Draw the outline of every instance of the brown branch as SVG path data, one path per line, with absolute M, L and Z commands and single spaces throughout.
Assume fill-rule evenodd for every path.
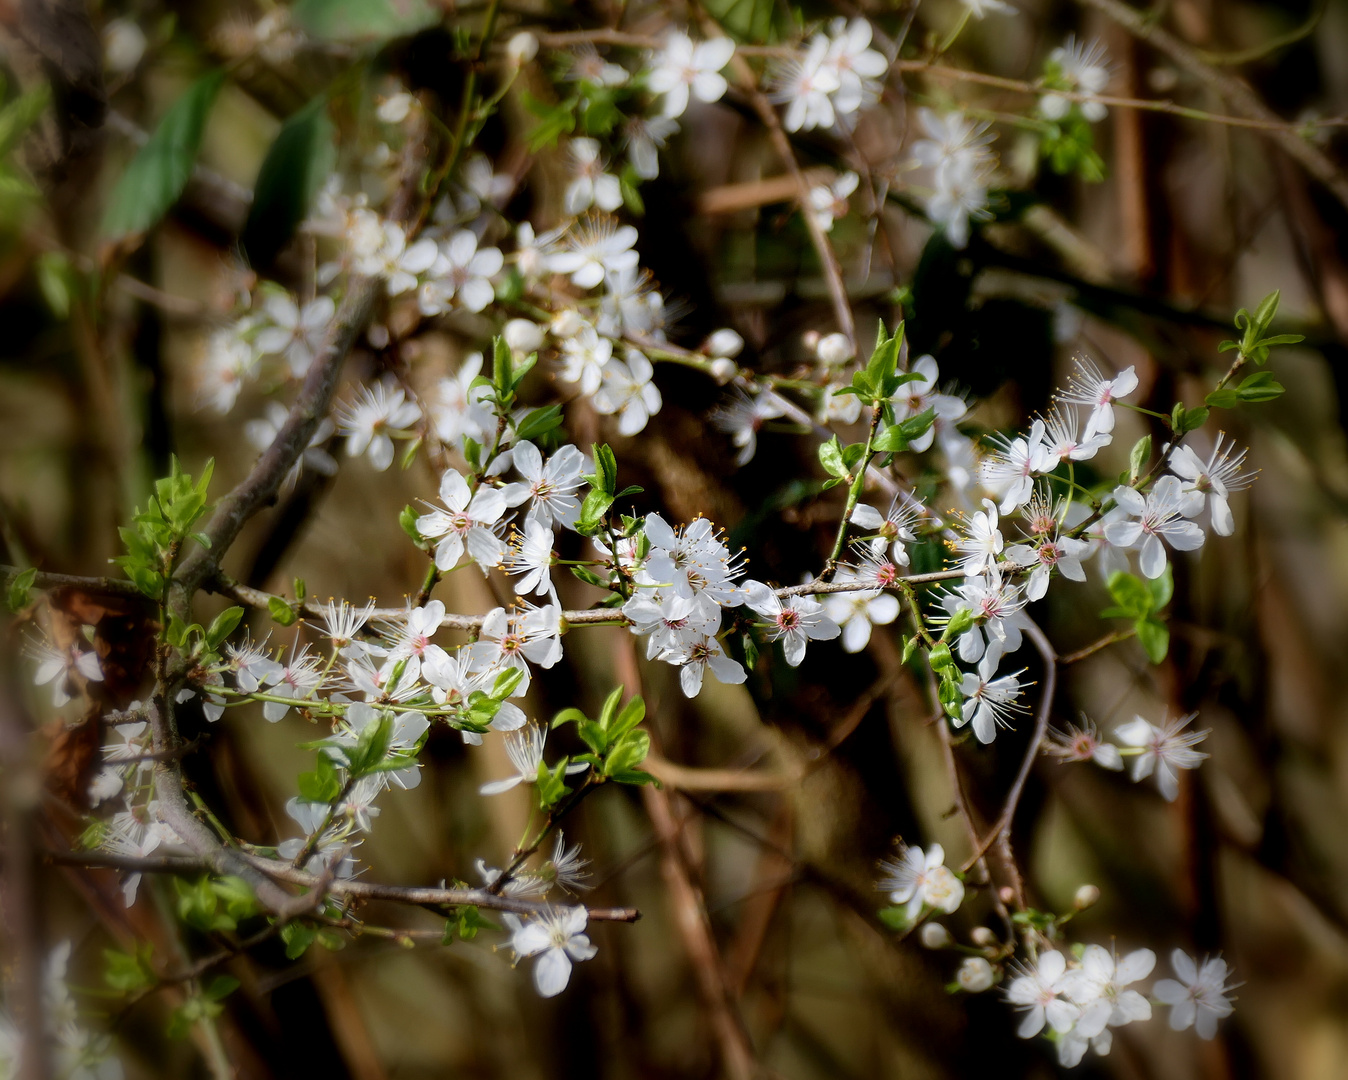
M 1001 814 L 989 834 L 976 847 L 973 853 L 961 869 L 966 871 L 995 843 L 999 848 L 1008 869 L 1013 876 L 1013 887 L 1017 908 L 1024 908 L 1023 887 L 1010 850 L 1010 834 L 1015 814 L 1030 772 L 1047 732 L 1057 686 L 1058 657 L 1050 641 L 1036 623 L 1027 619 L 1024 632 L 1039 653 L 1045 668 L 1043 688 L 1032 734 L 1016 777 L 1007 794 Z
M 307 448 L 320 422 L 327 415 L 344 359 L 364 329 L 380 291 L 380 279 L 362 276 L 353 278 L 298 395 L 276 437 L 257 462 L 247 477 L 218 503 L 203 532 L 210 542 L 209 549 L 198 545 L 176 570 L 170 587 L 170 606 L 186 620 L 193 595 L 210 577 L 246 522 L 265 505 L 274 500 L 286 475 Z
M 1139 39 L 1161 52 L 1227 102 L 1230 107 L 1247 121 L 1257 121 L 1260 128 L 1267 136 L 1330 190 L 1344 206 L 1348 208 L 1348 179 L 1340 168 L 1316 146 L 1304 138 L 1273 112 L 1243 80 L 1212 67 L 1199 52 L 1156 23 L 1146 14 L 1118 0 L 1076 0 L 1080 4 L 1102 12 Z
M 130 580 L 103 577 L 83 576 L 37 571 L 32 586 L 41 589 L 74 588 L 90 593 L 147 600 L 144 595 Z M 0 564 L 0 580 L 6 588 L 22 572 L 21 568 Z
M 311 891 L 296 897 L 286 896 L 290 900 L 304 900 L 317 909 L 320 900 L 328 895 L 366 900 L 381 900 L 417 906 L 448 907 L 473 906 L 527 915 L 545 911 L 554 906 L 547 902 L 493 894 L 484 889 L 458 889 L 387 885 L 362 879 L 342 879 L 320 876 L 295 868 L 288 863 L 239 851 L 234 854 L 249 868 L 273 881 L 296 885 Z M 211 857 L 170 855 L 128 856 L 99 851 L 67 852 L 48 850 L 42 856 L 52 864 L 116 869 L 128 872 L 178 874 L 215 870 Z M 596 921 L 635 922 L 641 917 L 638 909 L 627 907 L 587 907 L 589 918 Z M 291 902 L 291 918 L 306 911 L 295 912 Z
M 790 142 L 771 103 L 758 87 L 754 73 L 745 58 L 737 54 L 732 60 L 731 65 L 753 108 L 768 131 L 769 137 L 795 185 L 801 213 L 822 267 L 838 326 L 854 350 L 857 346 L 855 325 L 840 264 L 826 232 L 810 212 L 810 186 L 796 158 Z

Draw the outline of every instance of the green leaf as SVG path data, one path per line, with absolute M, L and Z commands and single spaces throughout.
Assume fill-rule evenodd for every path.
M 632 770 L 643 762 L 650 749 L 650 734 L 642 730 L 630 731 L 615 742 L 609 751 L 605 759 L 603 770 L 604 776 L 612 776 L 618 773 Z
M 1254 403 L 1272 400 L 1283 394 L 1286 389 L 1276 381 L 1270 371 L 1259 371 L 1252 374 L 1243 381 L 1236 392 L 1239 399 L 1243 402 Z
M 1167 605 L 1173 596 L 1173 572 L 1171 566 L 1168 562 L 1161 575 L 1154 579 L 1146 579 L 1145 585 L 1151 595 L 1151 611 L 1159 611 Z
M 513 372 L 513 353 L 503 336 L 498 336 L 493 339 L 493 360 L 492 379 L 493 385 L 500 397 L 505 398 L 512 394 L 514 385 Z
M 292 605 L 281 597 L 271 596 L 268 600 L 268 610 L 273 620 L 283 626 L 293 625 L 297 620 L 298 616 Z
M 536 780 L 537 795 L 541 809 L 546 810 L 560 801 L 570 790 L 564 783 L 565 769 L 570 759 L 563 757 L 553 769 L 549 770 L 545 763 L 540 761 Z
M 879 910 L 876 915 L 884 926 L 897 932 L 902 932 L 908 930 L 909 924 L 905 907 L 891 906 Z
M 153 134 L 133 159 L 113 190 L 102 224 L 102 232 L 109 237 L 145 232 L 156 224 L 179 198 L 189 178 L 198 153 L 207 118 L 224 80 L 224 71 L 217 69 L 198 79 L 172 105 Z
M 821 444 L 818 449 L 818 458 L 825 469 L 830 475 L 840 478 L 845 478 L 849 476 L 849 471 L 844 461 L 838 437 L 834 435 L 829 441 Z
M 285 121 L 264 158 L 254 185 L 254 196 L 241 237 L 242 246 L 250 264 L 256 269 L 268 267 L 291 239 L 298 225 L 308 213 L 315 197 L 334 168 L 336 161 L 333 125 L 327 114 L 327 95 L 319 95 Z
M 928 663 L 934 672 L 940 673 L 953 667 L 953 660 L 949 646 L 944 642 L 940 642 L 928 652 Z
M 1183 434 L 1201 428 L 1208 420 L 1210 413 L 1209 407 L 1201 406 L 1185 412 L 1179 434 Z
M 585 477 L 594 489 L 616 498 L 617 484 L 617 466 L 615 454 L 607 444 L 592 444 L 592 450 L 596 472 Z
M 420 515 L 416 511 L 414 507 L 409 504 L 404 507 L 399 516 L 399 524 L 406 535 L 419 546 L 423 546 L 425 541 L 418 531 L 416 523 Z
M 219 1001 L 231 994 L 241 985 L 239 980 L 232 976 L 222 974 L 214 977 L 204 988 L 204 996 L 211 1001 Z
M 297 786 L 300 796 L 305 801 L 323 804 L 329 804 L 338 798 L 341 792 L 342 784 L 335 765 L 326 753 L 320 752 L 317 757 L 315 772 L 299 774 Z
M 620 783 L 640 785 L 651 784 L 658 788 L 662 787 L 661 782 L 653 775 L 642 770 L 624 770 L 613 773 L 609 778 L 614 781 Z
M 1142 474 L 1150 458 L 1152 449 L 1152 440 L 1150 435 L 1144 435 L 1131 449 L 1129 457 L 1129 472 L 1130 482 L 1135 483 Z
M 605 725 L 610 740 L 616 740 L 624 736 L 641 723 L 645 716 L 645 707 L 643 698 L 639 695 L 634 695 L 618 714 L 616 718 Z
M 438 22 L 440 17 L 432 5 L 424 0 L 297 0 L 290 11 L 296 25 L 315 37 L 331 41 L 354 42 L 366 41 L 375 42 L 412 34 Z
M 392 714 L 382 711 L 377 719 L 368 723 L 359 734 L 356 745 L 346 750 L 348 769 L 351 776 L 357 778 L 375 770 L 384 760 L 388 753 L 393 727 Z
M 149 962 L 153 946 L 136 944 L 134 953 L 123 953 L 114 949 L 102 949 L 105 962 L 104 981 L 111 989 L 127 993 L 143 989 L 152 985 L 157 981 Z
M 560 404 L 554 404 L 542 408 L 531 410 L 516 427 L 518 439 L 532 441 L 558 428 L 562 422 L 562 408 Z
M 1215 390 L 1207 395 L 1205 401 L 1207 405 L 1213 408 L 1231 409 L 1238 404 L 1240 399 L 1236 390 L 1232 388 L 1224 388 L 1219 390 Z
M 595 488 L 589 492 L 582 504 L 581 510 L 575 527 L 577 532 L 587 536 L 594 536 L 602 526 L 605 516 L 615 497 Z
M 73 274 L 70 262 L 64 254 L 56 251 L 49 251 L 40 255 L 35 262 L 35 271 L 40 291 L 52 313 L 57 319 L 64 319 L 69 315 Z
M 1260 303 L 1253 317 L 1253 323 L 1260 333 L 1268 327 L 1276 315 L 1280 300 L 1280 290 L 1276 290 L 1264 298 Z
M 1137 618 L 1146 616 L 1153 610 L 1154 600 L 1152 591 L 1141 579 L 1125 571 L 1116 571 L 1110 575 L 1107 584 L 1108 591 L 1122 613 L 1129 617 Z
M 240 606 L 233 606 L 220 613 L 212 622 L 206 632 L 205 639 L 207 647 L 213 651 L 218 649 L 234 630 L 242 619 L 245 612 L 244 608 Z
M 1152 664 L 1161 664 L 1168 653 L 1170 635 L 1167 626 L 1159 620 L 1149 617 L 1137 620 L 1135 626 L 1137 637 Z
M 36 568 L 28 568 L 15 576 L 10 583 L 7 598 L 7 605 L 10 613 L 16 613 L 29 604 L 30 600 L 29 594 L 35 580 L 37 572 Z
M 291 922 L 281 926 L 280 935 L 285 946 L 285 954 L 287 958 L 293 960 L 298 959 L 305 954 L 316 938 L 317 932 L 315 928 L 295 922 Z
M 0 158 L 7 156 L 42 114 L 50 98 L 50 89 L 44 84 L 26 92 L 0 109 Z

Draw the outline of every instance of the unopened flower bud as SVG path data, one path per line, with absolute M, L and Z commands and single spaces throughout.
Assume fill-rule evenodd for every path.
M 839 366 L 844 364 L 855 355 L 854 351 L 845 335 L 837 332 L 823 337 L 819 340 L 816 350 L 819 359 L 828 366 Z
M 997 939 L 995 934 L 988 927 L 982 926 L 974 928 L 971 934 L 971 941 L 980 947 L 991 947 L 997 945 Z
M 812 353 L 816 353 L 820 340 L 821 336 L 818 331 L 810 330 L 803 333 L 802 338 L 802 342 L 806 350 Z
M 923 925 L 919 933 L 919 938 L 922 945 L 929 949 L 943 949 L 950 945 L 952 939 L 950 934 L 942 924 L 934 922 L 928 922 Z
M 994 970 L 987 960 L 981 957 L 968 957 L 963 962 L 956 975 L 956 980 L 963 991 L 971 993 L 976 993 L 988 990 L 994 983 Z
M 375 111 L 377 116 L 383 123 L 394 124 L 401 123 L 409 114 L 413 101 L 412 94 L 401 92 L 392 95 L 384 100 Z
M 1076 892 L 1074 899 L 1074 908 L 1079 911 L 1084 910 L 1096 904 L 1100 898 L 1100 889 L 1092 884 L 1083 884 Z
M 376 349 L 383 349 L 387 347 L 390 341 L 390 335 L 387 326 L 380 323 L 375 323 L 370 325 L 366 333 L 366 337 L 370 345 Z
M 564 309 L 553 316 L 550 329 L 555 336 L 563 338 L 568 338 L 578 334 L 586 324 L 582 316 L 575 309 Z
M 1012 904 L 1015 900 L 1015 891 L 1009 886 L 1004 886 L 999 889 L 999 897 L 1004 904 Z
M 147 44 L 145 35 L 132 18 L 119 18 L 108 21 L 103 32 L 104 63 L 109 72 L 120 75 L 131 71 L 138 65 L 144 54 Z
M 730 382 L 735 376 L 738 369 L 734 361 L 723 356 L 712 360 L 710 367 L 710 374 L 719 385 L 724 385 Z
M 539 41 L 535 35 L 527 31 L 520 31 L 511 37 L 505 48 L 506 55 L 513 63 L 521 65 L 534 59 L 539 50 Z
M 525 354 L 535 352 L 542 346 L 544 339 L 544 331 L 539 325 L 531 320 L 516 317 L 505 324 L 503 335 L 507 343 L 513 351 Z
M 732 358 L 738 355 L 743 348 L 744 342 L 741 336 L 731 328 L 723 328 L 713 333 L 707 340 L 703 347 L 703 351 L 709 356 L 716 357 Z

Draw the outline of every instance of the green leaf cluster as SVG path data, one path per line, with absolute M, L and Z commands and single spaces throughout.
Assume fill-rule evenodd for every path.
M 1263 299 L 1253 314 L 1243 308 L 1239 309 L 1234 319 L 1235 326 L 1242 334 L 1240 341 L 1226 340 L 1219 347 L 1219 353 L 1238 349 L 1240 357 L 1254 360 L 1258 365 L 1267 363 L 1270 347 L 1295 344 L 1304 340 L 1303 336 L 1294 334 L 1272 335 L 1268 332 L 1276 315 L 1280 300 L 1280 290 L 1276 290 Z
M 154 600 L 161 600 L 175 560 L 183 542 L 190 537 L 209 548 L 209 539 L 202 533 L 192 533 L 193 526 L 207 510 L 207 490 L 213 470 L 213 461 L 207 462 L 199 479 L 195 481 L 183 471 L 176 457 L 171 460 L 171 475 L 155 482 L 155 489 L 144 512 L 137 509 L 132 526 L 118 528 L 128 554 L 113 558 L 142 593 Z
M 1091 122 L 1081 115 L 1075 105 L 1067 117 L 1059 121 L 1044 121 L 1041 128 L 1040 154 L 1058 175 L 1077 175 L 1086 182 L 1100 183 L 1106 176 L 1104 161 L 1094 147 L 1094 134 Z
M 590 488 L 582 505 L 575 529 L 583 535 L 593 537 L 603 530 L 609 509 L 617 499 L 628 495 L 640 493 L 643 489 L 635 484 L 620 490 L 616 489 L 618 475 L 616 457 L 608 444 L 592 444 L 592 454 L 595 464 L 595 472 L 584 477 Z M 632 535 L 631 531 L 625 531 L 625 535 Z
M 645 705 L 641 696 L 633 696 L 620 710 L 623 688 L 618 686 L 608 696 L 597 718 L 592 720 L 577 708 L 568 708 L 558 713 L 551 725 L 555 728 L 575 722 L 579 736 L 591 752 L 577 756 L 574 760 L 590 763 L 601 779 L 632 784 L 659 783 L 654 776 L 638 768 L 644 761 L 650 749 L 650 737 L 646 731 L 636 729 L 645 717 Z
M 174 878 L 178 918 L 187 925 L 204 932 L 234 932 L 240 922 L 259 913 L 259 907 L 250 886 L 243 879 L 236 876 L 214 877 L 207 875 L 194 882 L 181 878 Z
M 150 962 L 154 947 L 148 942 L 137 942 L 132 952 L 126 953 L 110 948 L 102 950 L 105 961 L 104 982 L 113 990 L 123 993 L 131 993 L 151 987 L 158 981 Z
M 224 1011 L 221 1001 L 236 990 L 240 984 L 236 978 L 226 975 L 217 975 L 203 987 L 201 993 L 191 995 L 171 1014 L 167 1029 L 168 1036 L 173 1039 L 185 1038 L 195 1023 L 200 1020 L 216 1018 Z
M 1142 579 L 1123 571 L 1116 571 L 1108 578 L 1107 587 L 1116 605 L 1101 612 L 1101 618 L 1124 618 L 1132 620 L 1135 634 L 1152 664 L 1160 664 L 1168 653 L 1170 635 L 1167 625 L 1159 613 L 1169 602 L 1173 594 L 1173 577 L 1171 569 L 1168 565 L 1162 575 L 1154 580 Z

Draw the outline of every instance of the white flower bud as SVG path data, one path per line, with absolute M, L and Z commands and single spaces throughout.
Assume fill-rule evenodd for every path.
M 802 343 L 808 352 L 815 353 L 817 350 L 821 336 L 818 331 L 812 330 L 802 333 Z
M 390 341 L 389 329 L 384 324 L 375 323 L 370 325 L 366 333 L 367 340 L 371 346 L 377 349 L 383 349 L 387 347 Z
M 1079 911 L 1084 910 L 1096 904 L 1100 898 L 1100 889 L 1092 884 L 1084 884 L 1077 890 L 1074 899 L 1074 908 Z
M 520 31 L 510 38 L 506 45 L 505 50 L 507 57 L 516 64 L 522 65 L 534 59 L 539 50 L 539 41 L 535 35 L 527 31 Z
M 744 342 L 741 336 L 731 328 L 723 328 L 713 333 L 707 340 L 703 347 L 703 351 L 709 356 L 731 358 L 737 356 L 743 348 Z
M 839 366 L 851 359 L 855 354 L 845 335 L 838 333 L 834 333 L 821 338 L 815 351 L 822 362 L 831 366 Z
M 377 108 L 376 115 L 382 122 L 390 124 L 400 124 L 408 115 L 413 103 L 413 96 L 406 92 L 399 92 L 388 97 Z
M 712 360 L 710 367 L 710 374 L 719 385 L 726 385 L 734 378 L 738 370 L 737 365 L 729 358 L 723 356 Z
M 982 926 L 974 928 L 971 934 L 971 940 L 980 947 L 989 947 L 997 945 L 997 937 L 989 928 Z
M 544 339 L 544 331 L 536 322 L 522 318 L 508 320 L 502 333 L 510 348 L 516 352 L 526 354 L 537 351 L 542 346 Z
M 553 335 L 562 338 L 572 337 L 579 333 L 587 323 L 575 309 L 564 309 L 553 316 L 550 328 Z
M 934 922 L 927 922 L 920 928 L 919 937 L 921 944 L 928 949 L 943 949 L 950 945 L 952 939 L 949 933 L 942 924 Z
M 145 51 L 147 43 L 145 35 L 133 20 L 126 18 L 115 18 L 107 23 L 103 32 L 104 63 L 109 73 L 122 74 L 130 72 L 138 65 Z
M 987 960 L 981 957 L 968 957 L 963 962 L 957 973 L 956 979 L 960 987 L 967 992 L 974 993 L 985 991 L 993 985 L 994 979 L 994 970 Z

